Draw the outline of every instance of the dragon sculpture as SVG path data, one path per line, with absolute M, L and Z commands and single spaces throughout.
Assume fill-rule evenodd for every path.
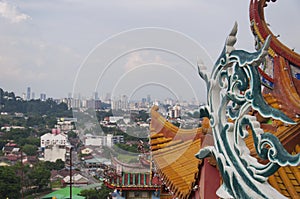
M 282 166 L 290 165 L 295 166 L 300 164 L 300 154 L 292 155 L 287 152 L 277 137 L 270 133 L 266 133 L 260 128 L 260 124 L 253 115 L 249 114 L 249 110 L 254 110 L 260 113 L 264 117 L 268 117 L 279 120 L 287 124 L 295 124 L 295 122 L 278 109 L 273 108 L 266 103 L 262 95 L 260 77 L 258 67 L 263 61 L 268 52 L 271 36 L 267 37 L 262 47 L 258 51 L 251 53 L 241 50 L 237 50 L 233 47 L 236 42 L 237 24 L 236 22 L 226 41 L 225 46 L 210 75 L 201 64 L 198 63 L 199 74 L 205 81 L 207 85 L 207 105 L 206 107 L 212 129 L 214 140 L 214 146 L 209 146 L 201 149 L 196 155 L 197 158 L 202 159 L 212 155 L 216 158 L 218 168 L 222 177 L 223 183 L 217 191 L 217 195 L 222 198 L 286 198 L 275 189 L 268 183 L 267 179 Z M 249 136 L 251 132 L 257 155 L 262 159 L 267 160 L 266 164 L 260 163 L 257 158 L 251 156 L 250 152 L 245 143 L 244 139 Z

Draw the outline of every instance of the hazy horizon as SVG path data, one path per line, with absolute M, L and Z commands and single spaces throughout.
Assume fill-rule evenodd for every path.
M 198 76 L 196 68 L 197 59 L 203 60 L 209 69 L 219 55 L 223 47 L 225 40 L 235 21 L 239 24 L 236 48 L 254 51 L 254 39 L 250 29 L 249 12 L 249 1 L 236 1 L 232 0 L 222 1 L 198 1 L 190 0 L 186 1 L 172 0 L 160 1 L 156 0 L 152 1 L 125 0 L 119 1 L 48 0 L 44 1 L 34 0 L 23 1 L 17 0 L 1 0 L 0 5 L 0 64 L 1 70 L 0 87 L 8 91 L 14 91 L 19 97 L 29 86 L 38 99 L 41 93 L 46 93 L 47 97 L 56 98 L 68 97 L 69 93 L 81 93 L 88 98 L 94 91 L 98 91 L 100 96 L 104 96 L 110 92 L 113 97 L 124 94 L 139 99 L 150 93 L 153 99 L 170 96 L 187 99 L 196 98 L 200 101 L 205 101 L 206 92 L 204 83 Z M 300 27 L 292 19 L 300 19 L 300 2 L 296 0 L 271 2 L 265 10 L 266 18 L 274 34 L 280 34 L 280 41 L 299 52 L 300 46 Z M 135 47 L 139 47 L 139 51 L 130 51 Z M 140 49 L 144 41 L 146 49 Z M 168 49 L 160 52 L 158 48 Z

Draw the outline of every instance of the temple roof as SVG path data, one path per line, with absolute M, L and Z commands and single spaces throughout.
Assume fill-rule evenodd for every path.
M 208 128 L 206 120 L 202 128 L 187 130 L 181 129 L 170 123 L 157 112 L 158 108 L 154 106 L 151 111 L 151 117 L 152 117 L 150 129 L 151 130 L 150 141 L 153 158 L 157 171 L 163 183 L 176 197 L 183 198 L 188 198 L 191 193 L 199 171 L 199 161 L 194 156 L 200 149 L 201 145 L 201 141 L 204 135 L 203 128 Z M 299 153 L 300 119 L 294 119 L 297 124 L 295 125 L 287 125 L 279 121 L 275 120 L 268 121 L 268 118 L 260 118 L 263 131 L 272 133 L 279 138 L 285 148 L 291 153 Z M 296 167 L 287 166 L 280 169 L 273 175 L 269 179 L 269 183 L 280 192 L 284 195 L 290 198 L 298 198 L 300 190 L 300 166 Z M 264 96 L 267 103 L 275 108 L 281 109 L 280 102 L 269 94 Z M 254 143 L 250 132 L 249 137 L 245 139 L 245 141 L 251 153 L 251 155 L 256 156 L 256 152 L 253 144 Z
M 272 83 L 273 88 L 267 89 L 263 92 L 271 92 L 277 99 L 279 101 L 284 113 L 289 116 L 293 117 L 300 114 L 300 86 L 299 72 L 300 64 L 300 54 L 294 52 L 294 50 L 286 46 L 280 42 L 277 36 L 275 36 L 269 28 L 267 21 L 265 20 L 264 9 L 270 2 L 270 0 L 252 0 L 250 4 L 250 16 L 251 26 L 254 36 L 260 41 L 258 42 L 264 43 L 266 39 L 269 35 L 272 35 L 270 46 L 268 50 L 268 54 L 272 61 L 270 63 L 271 69 L 267 70 L 272 72 L 272 74 L 267 74 L 270 73 L 261 69 L 260 68 L 260 72 L 264 79 Z M 264 66 L 265 69 L 269 66 Z
M 121 176 L 117 176 L 114 178 L 109 179 L 105 181 L 106 186 L 113 189 L 118 188 L 116 189 L 129 190 L 155 190 L 160 188 L 161 184 L 158 177 L 156 176 L 150 177 L 153 175 L 150 173 L 128 173 L 122 172 Z
M 189 130 L 181 129 L 169 122 L 157 112 L 158 107 L 154 106 L 151 110 L 150 143 L 152 152 L 152 156 L 156 170 L 159 175 L 161 180 L 170 193 L 179 198 L 188 198 L 195 184 L 199 171 L 198 167 L 200 162 L 194 155 L 200 150 L 201 142 L 200 136 L 203 136 L 202 128 L 198 128 Z
M 285 196 L 294 199 L 299 198 L 300 194 L 300 166 L 293 166 L 295 167 L 289 166 L 285 166 L 287 167 L 281 167 L 274 175 L 270 176 L 269 181 L 271 185 Z M 300 153 L 300 145 L 296 145 L 294 153 Z
M 192 140 L 183 142 L 175 145 L 166 147 L 162 149 L 153 152 L 153 159 L 155 164 L 157 168 L 157 171 L 165 185 L 169 190 L 172 193 L 178 197 L 183 199 L 188 198 L 195 184 L 198 174 L 199 170 L 198 168 L 200 161 L 193 156 L 199 151 L 200 147 L 200 139 L 193 141 Z

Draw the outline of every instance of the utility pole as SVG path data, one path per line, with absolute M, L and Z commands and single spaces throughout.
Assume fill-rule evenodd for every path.
M 21 189 L 22 199 L 24 199 L 24 193 L 23 189 L 24 181 L 24 172 L 23 157 L 23 150 L 22 149 L 20 150 L 21 154 Z
M 70 199 L 72 199 L 72 146 L 70 146 Z

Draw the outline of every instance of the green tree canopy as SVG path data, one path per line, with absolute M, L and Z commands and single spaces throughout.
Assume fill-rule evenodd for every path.
M 107 199 L 109 195 L 113 190 L 112 190 L 108 188 L 103 184 L 102 185 L 100 190 L 92 189 L 82 190 L 80 194 L 81 196 L 85 196 L 86 198 L 93 199 Z
M 9 198 L 19 198 L 21 197 L 20 190 L 21 190 L 20 179 L 16 174 L 13 168 L 11 167 L 0 167 L 0 198 L 4 198 L 2 199 Z
M 50 172 L 46 167 L 44 162 L 41 162 L 39 163 L 33 167 L 32 171 L 28 174 L 29 180 L 30 178 L 32 182 L 31 184 L 38 187 L 39 190 L 43 188 L 49 184 L 50 180 L 51 173 Z
M 22 148 L 23 152 L 29 156 L 32 156 L 37 155 L 37 147 L 33 145 L 29 144 L 25 144 Z

